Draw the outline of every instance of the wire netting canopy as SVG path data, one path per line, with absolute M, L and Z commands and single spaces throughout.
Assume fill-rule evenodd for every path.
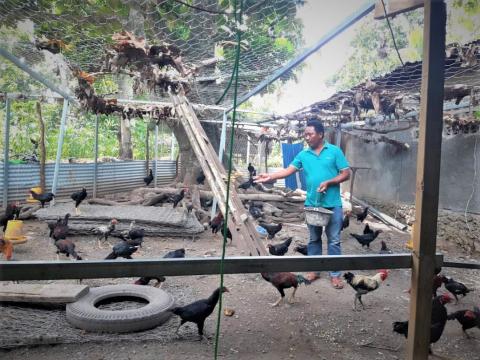
M 298 54 L 302 44 L 302 24 L 296 17 L 297 7 L 304 2 L 297 0 L 255 1 L 251 0 L 243 1 L 242 9 L 238 0 L 196 0 L 138 1 L 97 1 L 79 2 L 71 0 L 63 1 L 27 1 L 7 0 L 0 3 L 0 23 L 14 30 L 21 22 L 33 23 L 34 38 L 23 38 L 15 43 L 10 51 L 33 66 L 46 58 L 45 49 L 52 53 L 61 53 L 71 68 L 75 68 L 88 73 L 105 72 L 106 51 L 115 44 L 111 36 L 127 30 L 138 38 L 144 37 L 146 46 L 172 44 L 181 52 L 182 61 L 186 66 L 194 67 L 213 59 L 211 66 L 204 66 L 195 73 L 188 96 L 191 101 L 203 104 L 216 104 L 226 88 L 233 70 L 238 28 L 242 32 L 240 45 L 242 53 L 239 66 L 239 94 L 245 93 L 274 71 Z M 230 105 L 232 101 L 233 86 L 220 104 Z M 162 99 L 161 94 L 144 94 L 149 99 Z M 119 93 L 118 97 L 129 95 Z M 3 44 L 9 39 L 2 39 Z

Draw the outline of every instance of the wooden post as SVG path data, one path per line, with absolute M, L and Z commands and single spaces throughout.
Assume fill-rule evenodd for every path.
M 3 200 L 2 204 L 4 209 L 7 207 L 8 201 L 8 195 L 9 173 L 9 142 L 11 114 L 11 102 L 9 98 L 7 93 L 6 95 L 6 111 L 4 127 L 4 161 L 3 168 L 4 166 L 3 172 L 4 170 L 3 177 Z
M 36 104 L 36 108 L 38 116 L 40 135 L 39 139 L 40 161 L 40 186 L 43 194 L 46 190 L 45 169 L 46 158 L 45 139 L 45 125 L 42 117 L 41 104 L 39 100 Z
M 426 0 L 424 10 L 424 48 L 422 68 L 421 101 L 417 166 L 416 193 L 416 221 L 413 238 L 411 296 L 410 307 L 410 315 L 407 346 L 407 360 L 427 359 L 430 339 L 431 305 L 431 293 L 435 263 L 440 169 L 443 116 L 445 42 L 446 6 L 443 0 Z

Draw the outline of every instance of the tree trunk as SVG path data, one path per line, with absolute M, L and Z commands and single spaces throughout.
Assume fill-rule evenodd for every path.
M 196 178 L 200 172 L 201 168 L 191 145 L 190 140 L 187 135 L 181 123 L 179 122 L 175 122 L 172 128 L 179 147 L 179 158 L 180 168 L 178 169 L 177 176 L 175 180 L 177 182 L 181 182 L 187 185 L 192 185 L 196 183 Z
M 125 160 L 133 160 L 133 154 L 131 136 L 130 123 L 130 119 L 127 117 L 122 117 L 120 121 L 120 159 Z
M 45 192 L 46 187 L 45 172 L 46 153 L 45 144 L 45 127 L 44 122 L 42 117 L 41 106 L 40 102 L 36 102 L 36 108 L 38 116 L 39 127 L 40 131 L 39 145 L 40 153 L 40 186 L 42 190 L 42 193 Z

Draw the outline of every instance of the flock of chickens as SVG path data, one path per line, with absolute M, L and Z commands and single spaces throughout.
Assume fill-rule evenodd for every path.
M 468 338 L 466 330 L 476 327 L 480 328 L 480 308 L 460 310 L 448 315 L 445 305 L 453 299 L 447 294 L 437 296 L 437 290 L 443 285 L 458 300 L 458 295 L 466 296 L 471 290 L 461 283 L 440 274 L 440 269 L 436 269 L 433 285 L 432 299 L 431 344 L 440 339 L 447 321 L 455 319 L 462 325 L 462 329 Z M 228 288 L 222 287 L 215 290 L 209 298 L 196 301 L 190 304 L 172 309 L 172 313 L 180 317 L 181 321 L 177 329 L 186 322 L 191 322 L 197 325 L 200 338 L 204 337 L 203 329 L 206 318 L 211 315 L 222 292 L 228 292 Z M 119 240 L 104 260 L 113 260 L 119 258 L 132 259 L 132 255 L 142 246 L 145 234 L 145 230 L 135 225 L 135 221 L 132 221 L 128 230 L 115 233 Z M 343 275 L 345 280 L 355 291 L 353 310 L 357 310 L 357 302 L 364 308 L 362 296 L 378 289 L 388 276 L 388 270 L 380 270 L 377 274 L 370 276 L 347 272 Z M 67 213 L 64 217 L 48 223 L 49 237 L 53 239 L 56 248 L 57 260 L 63 254 L 76 260 L 83 260 L 76 251 L 74 242 L 68 238 L 68 223 L 71 215 Z M 296 290 L 300 284 L 308 285 L 312 283 L 301 275 L 288 272 L 263 272 L 262 278 L 273 285 L 280 294 L 280 298 L 271 305 L 276 307 L 285 299 L 285 289 L 294 288 L 287 302 L 294 303 Z M 283 227 L 282 223 L 269 224 L 262 221 L 262 203 L 250 201 L 248 205 L 249 212 L 265 230 L 269 240 L 273 240 Z M 90 229 L 91 233 L 98 237 L 98 246 L 102 249 L 102 241 L 106 242 L 113 233 L 118 222 L 115 218 L 107 224 Z M 370 244 L 377 238 L 382 231 L 372 229 L 366 224 L 362 234 L 349 233 L 363 247 L 370 248 Z M 232 240 L 232 236 L 225 222 L 223 215 L 220 211 L 209 223 L 212 233 L 218 232 Z M 5 232 L 8 221 L 18 218 L 21 209 L 18 203 L 8 205 L 4 213 L 0 218 L 0 224 Z M 289 237 L 280 243 L 267 245 L 270 255 L 281 256 L 287 254 L 293 238 Z M 134 282 L 138 285 L 149 285 L 154 279 L 156 287 L 160 287 L 165 280 L 165 276 L 160 275 L 153 277 L 141 277 Z M 70 195 L 75 204 L 75 213 L 79 214 L 79 206 L 87 196 L 86 188 Z M 42 207 L 56 197 L 53 193 L 38 194 L 30 190 L 32 197 L 39 201 Z M 13 247 L 8 241 L 0 238 L 0 250 L 8 261 L 12 257 Z M 408 336 L 408 321 L 395 321 L 392 326 L 395 332 Z M 185 249 L 177 249 L 164 255 L 164 258 L 185 258 Z M 172 196 L 169 200 L 175 208 L 184 197 L 186 191 L 182 189 L 179 193 Z M 256 170 L 249 164 L 249 180 L 239 186 L 245 189 L 252 185 Z M 293 251 L 308 256 L 307 244 L 301 244 L 294 247 Z M 363 222 L 368 214 L 368 207 L 356 215 L 357 221 Z M 343 220 L 342 231 L 349 226 L 351 213 L 347 213 Z M 391 253 L 383 239 L 379 254 Z M 147 186 L 154 180 L 151 169 L 144 181 Z M 196 182 L 201 184 L 206 178 L 201 173 Z

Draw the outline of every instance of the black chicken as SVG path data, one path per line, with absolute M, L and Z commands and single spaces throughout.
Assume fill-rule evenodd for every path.
M 272 307 L 278 306 L 285 296 L 284 288 L 285 289 L 293 287 L 294 289 L 288 301 L 289 303 L 293 303 L 295 294 L 299 284 L 303 283 L 307 285 L 312 284 L 309 280 L 305 278 L 301 275 L 297 275 L 289 272 L 274 272 L 270 273 L 261 273 L 261 277 L 272 284 L 279 292 L 281 296 L 275 303 L 271 304 Z
M 75 192 L 71 194 L 71 198 L 75 201 L 75 211 L 76 215 L 79 215 L 80 214 L 80 210 L 79 212 L 78 207 L 81 203 L 87 196 L 87 192 L 85 187 L 83 187 L 81 191 Z
M 385 241 L 382 240 L 381 243 L 381 248 L 379 252 L 379 254 L 391 254 L 392 252 L 387 246 L 385 242 Z
M 148 187 L 153 180 L 154 178 L 153 173 L 151 168 L 149 171 L 149 175 L 145 177 L 144 178 L 143 180 L 147 187 Z
M 431 322 L 430 337 L 430 344 L 437 342 L 440 338 L 443 332 L 448 317 L 446 308 L 444 304 L 449 303 L 452 299 L 446 294 L 439 296 L 434 298 L 432 302 Z M 408 339 L 408 321 L 401 322 L 393 322 L 393 331 L 403 335 Z M 432 353 L 431 346 L 429 349 L 429 353 Z
M 67 213 L 64 218 L 64 219 L 59 222 L 57 220 L 57 224 L 54 227 L 52 235 L 52 238 L 56 241 L 62 239 L 66 239 L 69 230 L 68 225 L 69 217 L 71 216 L 70 213 Z
M 342 222 L 342 230 L 343 230 L 349 226 L 349 214 L 345 214 L 345 215 Z
M 52 201 L 55 196 L 53 193 L 49 192 L 41 194 L 38 194 L 32 190 L 30 190 L 32 197 L 41 203 L 42 208 L 44 208 L 45 203 L 50 203 L 48 202 Z
M 289 237 L 283 242 L 279 244 L 274 245 L 270 244 L 267 245 L 270 254 L 276 256 L 282 256 L 286 254 L 292 241 L 292 237 Z
M 370 247 L 370 243 L 375 240 L 382 231 L 383 230 L 376 230 L 375 232 L 367 234 L 362 235 L 350 233 L 350 235 L 354 237 L 362 246 L 362 248 L 365 246 Z
M 456 303 L 458 303 L 458 299 L 457 295 L 461 295 L 464 297 L 472 290 L 470 289 L 469 289 L 462 283 L 456 281 L 452 278 L 449 278 L 445 276 L 442 276 L 442 280 L 446 289 L 455 297 L 456 301 Z
M 14 220 L 17 206 L 16 204 L 7 204 L 4 214 L 0 217 L 0 226 L 3 226 L 3 232 L 5 232 L 8 222 L 8 221 L 13 220 Z
M 206 318 L 211 315 L 216 306 L 220 296 L 220 292 L 224 293 L 230 291 L 225 287 L 218 287 L 212 294 L 209 298 L 196 301 L 190 304 L 180 307 L 176 307 L 172 309 L 172 313 L 180 317 L 181 321 L 179 325 L 176 330 L 177 335 L 180 327 L 187 322 L 192 322 L 196 324 L 198 328 L 198 333 L 200 337 L 200 341 L 204 336 L 203 331 Z
M 196 183 L 200 185 L 203 185 L 206 178 L 204 172 L 203 174 L 203 170 L 196 178 Z
M 127 233 L 125 238 L 124 234 L 119 235 L 123 240 L 127 241 L 129 244 L 134 245 L 142 246 L 144 235 L 145 237 L 145 229 L 137 227 L 135 227 L 135 221 L 131 221 L 129 229 Z
M 177 208 L 176 207 L 180 201 L 184 198 L 185 192 L 187 190 L 183 189 L 182 189 L 179 194 L 176 194 L 171 197 L 171 202 L 173 202 L 173 208 Z
M 478 307 L 474 307 L 474 310 L 463 310 L 457 311 L 448 315 L 447 318 L 448 320 L 452 320 L 456 319 L 462 326 L 462 330 L 466 337 L 470 338 L 466 330 L 476 327 L 480 328 L 480 310 Z
M 138 245 L 129 244 L 128 242 L 123 241 L 118 243 L 113 246 L 112 251 L 105 259 L 106 260 L 111 260 L 115 259 L 119 257 L 122 257 L 126 259 L 132 259 L 131 255 L 137 251 L 139 247 Z
M 158 282 L 153 286 L 156 287 L 160 287 L 163 282 L 167 279 L 163 276 L 157 276 L 155 277 L 142 277 L 137 280 L 136 280 L 134 284 L 139 285 L 148 285 L 152 280 L 156 280 Z M 173 251 L 171 251 L 164 255 L 163 258 L 184 258 L 185 256 L 185 249 L 181 248 Z
M 263 217 L 264 215 L 260 208 L 250 205 L 248 211 L 249 209 L 249 212 L 255 220 L 256 219 Z
M 56 226 L 60 223 L 61 223 L 62 219 L 59 217 L 58 217 L 56 222 L 48 222 L 47 225 L 49 229 L 49 237 L 51 238 L 53 237 L 53 233 Z
M 357 221 L 362 222 L 365 220 L 368 214 L 368 210 L 369 208 L 368 206 L 359 214 L 357 214 Z
M 278 232 L 282 229 L 282 223 L 274 224 L 267 224 L 263 222 L 259 222 L 259 225 L 265 229 L 267 231 L 269 240 L 270 239 L 273 239 Z
M 299 253 L 305 256 L 308 256 L 308 246 L 303 244 L 300 244 L 294 248 L 294 251 Z
M 57 255 L 57 260 L 59 260 L 59 253 L 64 254 L 68 257 L 72 256 L 72 259 L 81 260 L 83 259 L 76 253 L 75 249 L 75 245 L 71 240 L 65 239 L 55 240 L 55 245 L 57 249 L 56 253 Z
M 251 187 L 254 183 L 253 177 L 251 175 L 248 180 L 242 183 L 238 186 L 239 189 L 243 189 L 246 190 Z
M 224 221 L 222 221 L 222 223 L 220 227 L 220 229 L 222 236 L 228 238 L 226 239 L 230 239 L 231 243 L 233 241 L 232 234 L 227 225 L 226 230 L 226 234 L 225 236 L 224 227 Z
M 369 226 L 369 224 L 366 224 L 364 228 L 363 233 L 364 235 L 369 234 L 373 234 L 374 232 Z
M 255 176 L 256 171 L 254 166 L 250 163 L 249 162 L 247 169 L 249 173 L 250 178 L 251 177 Z

